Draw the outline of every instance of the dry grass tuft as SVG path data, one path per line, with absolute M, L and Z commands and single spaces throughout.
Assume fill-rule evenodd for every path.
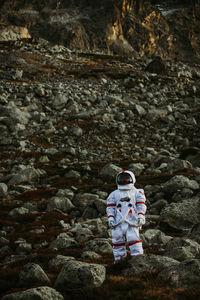
M 101 287 L 93 288 L 88 288 L 78 289 L 74 291 L 69 291 L 65 295 L 65 299 L 86 299 L 90 300 L 91 299 L 100 300 L 105 299 L 116 300 L 146 300 L 144 299 L 153 300 L 188 300 L 199 299 L 200 293 L 196 291 L 192 291 L 184 289 L 176 289 L 169 287 L 162 287 L 154 280 L 146 280 L 140 277 L 135 277 L 125 278 L 122 276 L 107 275 L 106 281 L 104 283 Z

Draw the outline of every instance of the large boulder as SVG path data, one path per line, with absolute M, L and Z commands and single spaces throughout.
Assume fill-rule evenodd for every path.
M 188 234 L 188 237 L 196 241 L 200 244 L 200 224 L 198 221 L 198 223 L 194 225 L 191 229 Z
M 55 288 L 59 290 L 64 290 L 75 289 L 85 287 L 97 287 L 102 285 L 105 279 L 106 271 L 105 267 L 103 265 L 95 264 L 91 264 L 74 260 L 67 262 L 62 268 L 56 280 L 55 284 Z
M 106 201 L 102 199 L 99 199 L 95 201 L 94 204 L 97 210 L 100 214 L 104 216 L 106 213 L 106 209 L 107 205 Z
M 20 272 L 19 277 L 20 284 L 24 285 L 28 285 L 28 286 L 43 282 L 44 283 L 49 283 L 50 281 L 48 277 L 44 271 L 38 264 L 32 263 L 26 263 L 28 264 L 24 265 Z
M 160 272 L 158 279 L 176 288 L 185 288 L 197 290 L 200 290 L 200 260 L 198 259 L 189 259 L 179 263 L 181 264 L 174 265 Z
M 199 189 L 199 184 L 195 180 L 191 180 L 188 178 L 182 175 L 177 175 L 173 177 L 170 180 L 163 184 L 163 191 L 167 194 L 171 194 L 175 193 L 179 190 L 183 190 L 181 189 L 186 188 L 190 189 L 195 190 Z
M 190 258 L 195 258 L 199 257 L 200 251 L 200 244 L 193 240 L 188 238 L 180 237 L 175 237 L 171 239 L 170 239 L 166 245 L 165 248 L 166 250 L 165 255 L 169 257 L 171 257 L 179 261 L 183 261 Z
M 189 247 L 184 247 L 183 246 L 179 247 L 173 248 L 165 252 L 165 256 L 167 256 L 177 260 L 178 261 L 184 261 L 188 259 L 195 258 L 195 257 L 191 251 L 190 251 Z
M 187 229 L 192 227 L 192 225 L 196 224 L 199 222 L 200 214 L 200 200 L 198 196 L 197 196 L 190 199 L 184 199 L 183 201 L 176 203 L 172 203 L 161 210 L 160 215 L 161 221 L 166 223 L 172 227 L 178 229 L 183 229 L 181 230 Z
M 180 263 L 176 260 L 165 256 L 156 255 L 152 254 L 149 254 L 145 255 L 140 255 L 134 256 L 127 262 L 127 266 L 122 270 L 122 274 L 125 276 L 132 276 L 139 275 L 140 273 L 152 271 L 157 271 L 159 272 L 169 267 L 170 266 L 178 265 Z
M 95 201 L 99 200 L 99 196 L 95 194 L 89 193 L 78 193 L 74 198 L 72 201 L 72 202 L 79 210 L 79 211 L 83 213 L 86 208 L 92 205 Z
M 166 167 L 166 172 L 175 172 L 175 171 L 187 169 L 192 168 L 192 167 L 191 163 L 185 160 L 177 159 L 173 159 L 169 161 Z
M 2 300 L 36 300 L 34 299 L 41 300 L 64 300 L 64 298 L 59 292 L 52 288 L 47 286 L 40 286 L 42 287 L 33 288 L 23 291 L 13 293 L 6 295 L 2 297 Z

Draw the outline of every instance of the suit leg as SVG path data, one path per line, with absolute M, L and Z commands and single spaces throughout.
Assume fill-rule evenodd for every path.
M 119 260 L 123 257 L 126 256 L 126 245 L 123 232 L 121 228 L 121 226 L 119 226 L 113 230 L 112 231 L 112 243 L 113 253 L 115 260 L 115 261 Z
M 144 253 L 142 244 L 142 240 L 140 238 L 139 233 L 139 229 L 131 226 L 129 226 L 127 231 L 126 236 L 128 244 L 131 254 L 131 256 L 139 255 Z

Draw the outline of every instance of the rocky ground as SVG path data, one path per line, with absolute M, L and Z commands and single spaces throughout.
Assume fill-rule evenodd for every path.
M 152 73 L 153 64 L 150 59 L 129 58 L 98 53 L 71 51 L 63 46 L 51 45 L 42 39 L 36 40 L 27 40 L 1 43 L 1 65 L 0 128 L 1 132 L 0 153 L 1 239 L 1 279 L 2 299 L 26 299 L 40 293 L 39 299 L 62 299 L 67 295 L 73 299 L 86 293 L 88 299 L 95 293 L 101 298 L 105 292 L 111 300 L 113 296 L 112 286 L 120 294 L 119 280 L 123 281 L 121 289 L 129 289 L 128 299 L 137 293 L 137 297 L 153 299 L 162 293 L 168 295 L 170 289 L 171 299 L 179 294 L 186 300 L 188 295 L 199 295 L 200 266 L 199 209 L 200 158 L 199 149 L 200 69 L 198 64 L 189 65 L 168 60 L 156 70 L 162 70 L 161 74 Z M 128 257 L 127 261 L 113 266 L 110 233 L 105 212 L 107 195 L 115 188 L 115 174 L 123 168 L 132 170 L 136 174 L 137 186 L 144 188 L 147 199 L 147 222 L 141 234 L 146 255 L 132 258 Z M 143 292 L 137 286 L 143 282 Z M 161 286 L 152 284 L 155 279 Z
M 198 299 L 200 295 L 200 222 L 200 149 L 199 118 L 200 104 L 200 67 L 198 58 L 183 60 L 167 58 L 163 61 L 157 57 L 148 57 L 140 54 L 124 55 L 121 45 L 118 55 L 111 55 L 104 51 L 77 50 L 36 37 L 31 37 L 27 28 L 1 23 L 0 36 L 0 199 L 1 226 L 0 231 L 0 283 L 2 300 L 23 299 L 115 299 Z M 106 210 L 106 198 L 115 187 L 115 174 L 122 169 L 129 169 L 136 174 L 136 186 L 144 189 L 147 199 L 147 209 L 146 222 L 141 232 L 145 255 L 133 257 L 128 256 L 126 260 L 114 265 L 111 244 L 111 233 L 107 223 Z

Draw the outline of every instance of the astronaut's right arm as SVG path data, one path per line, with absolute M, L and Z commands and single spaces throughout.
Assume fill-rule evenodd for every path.
M 110 224 L 114 224 L 116 209 L 116 203 L 114 195 L 114 193 L 112 192 L 107 199 L 107 208 L 106 210 L 108 218 L 108 222 L 110 226 L 111 227 L 113 226 Z

